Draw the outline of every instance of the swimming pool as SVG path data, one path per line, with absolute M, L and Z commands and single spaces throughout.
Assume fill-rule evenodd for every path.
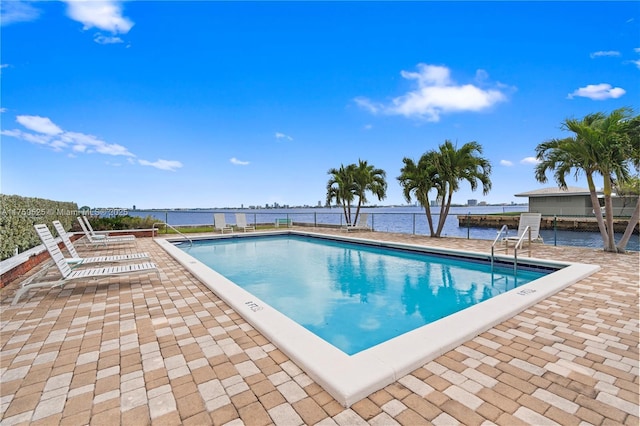
M 429 324 L 416 327 L 388 340 L 355 351 L 350 355 L 296 322 L 254 293 L 240 287 L 232 280 L 181 250 L 167 240 L 156 240 L 160 245 L 274 344 L 285 353 L 342 404 L 348 406 L 373 392 L 398 379 L 432 359 L 468 340 L 576 281 L 595 272 L 599 268 L 592 265 L 558 263 L 533 259 L 520 259 L 520 263 L 532 269 L 558 270 L 524 285 L 516 284 L 504 293 L 469 307 L 457 313 L 443 317 Z M 281 235 L 320 239 L 330 238 L 332 244 L 357 243 L 362 250 L 389 249 L 411 255 L 428 252 L 437 256 L 455 257 L 474 265 L 487 260 L 487 254 L 462 252 L 453 250 L 436 250 L 418 246 L 380 242 L 348 237 L 340 238 L 306 232 L 282 231 L 278 232 L 224 235 L 215 239 L 225 239 L 225 250 L 236 250 L 239 245 L 229 244 L 235 241 L 248 241 L 256 235 Z M 287 301 L 299 309 L 314 310 L 314 301 L 296 297 Z M 244 253 L 237 253 L 236 258 L 239 262 L 234 269 L 244 269 L 254 261 Z M 307 265 L 301 275 L 317 279 L 320 275 Z M 500 261 L 509 262 L 509 257 L 500 257 Z M 342 324 L 345 329 L 353 326 Z
M 557 270 L 557 268 L 530 268 L 525 265 L 514 275 L 513 266 L 496 263 L 493 269 L 489 262 L 464 260 L 454 257 L 340 241 L 323 238 L 295 235 L 260 236 L 256 235 L 251 238 L 240 238 L 197 241 L 193 244 L 176 244 L 183 250 L 316 335 L 349 355 L 365 350 L 412 330 L 525 284 Z

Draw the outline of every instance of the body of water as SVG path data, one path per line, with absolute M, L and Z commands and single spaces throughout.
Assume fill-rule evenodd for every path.
M 213 213 L 225 213 L 226 224 L 235 224 L 235 212 L 245 213 L 249 223 L 269 224 L 274 223 L 276 219 L 287 218 L 297 222 L 312 224 L 321 224 L 344 225 L 345 221 L 341 208 L 328 208 L 264 209 L 247 209 L 175 210 L 137 210 L 127 212 L 132 216 L 146 217 L 150 216 L 172 225 L 213 225 Z M 400 207 L 364 208 L 360 211 L 369 213 L 368 224 L 376 231 L 430 235 L 424 208 L 407 206 Z M 468 227 L 458 221 L 458 215 L 521 212 L 529 211 L 527 205 L 514 205 L 512 206 L 493 206 L 451 207 L 441 236 L 489 240 L 493 242 L 499 229 L 489 228 Z M 602 238 L 599 233 L 558 230 L 541 230 L 540 232 L 545 244 L 603 248 Z M 632 251 L 640 251 L 640 237 L 635 233 L 625 249 Z M 435 228 L 439 217 L 436 213 L 440 208 L 431 209 Z M 512 229 L 509 235 L 517 235 L 517 229 Z M 616 242 L 623 234 L 615 234 Z M 351 213 L 355 215 L 355 208 Z

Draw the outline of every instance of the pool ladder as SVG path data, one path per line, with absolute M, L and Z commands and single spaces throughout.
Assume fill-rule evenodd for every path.
M 166 226 L 170 228 L 180 235 L 185 239 L 189 241 L 190 247 L 192 247 L 193 243 L 193 241 L 188 237 L 173 226 L 167 223 L 163 222 L 157 222 L 152 225 L 152 229 L 155 229 L 156 225 L 162 225 Z

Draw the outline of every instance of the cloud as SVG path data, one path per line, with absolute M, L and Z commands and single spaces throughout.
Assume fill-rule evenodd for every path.
M 96 28 L 116 34 L 126 34 L 133 27 L 134 23 L 129 19 L 122 15 L 122 7 L 120 1 L 104 0 L 64 0 L 67 5 L 67 16 L 76 21 L 80 22 L 84 25 L 83 29 L 86 30 L 92 28 Z
M 534 165 L 538 164 L 539 162 L 536 157 L 524 157 L 520 162 L 521 164 Z
M 470 111 L 476 112 L 485 110 L 500 102 L 507 101 L 507 95 L 497 88 L 481 88 L 489 77 L 485 70 L 478 70 L 475 78 L 478 85 L 468 84 L 456 84 L 451 78 L 451 70 L 446 67 L 419 63 L 417 72 L 401 71 L 401 76 L 407 80 L 414 81 L 417 87 L 403 95 L 395 98 L 387 105 L 372 101 L 364 96 L 356 97 L 354 100 L 357 105 L 373 114 L 381 113 L 389 115 L 400 115 L 410 118 L 417 118 L 435 122 L 439 121 L 441 114 L 448 113 Z
M 7 109 L 3 107 L 1 108 L 0 109 L 0 113 L 3 113 L 7 111 Z
M 50 119 L 45 117 L 35 116 L 22 115 L 16 117 L 16 121 L 23 126 L 28 129 L 36 132 L 45 134 L 50 135 L 55 135 L 59 134 L 63 132 L 61 128 L 54 124 Z
M 512 162 L 508 160 L 500 160 L 500 165 L 504 166 L 509 167 L 513 166 L 513 162 Z
M 235 165 L 239 165 L 243 166 L 248 165 L 251 163 L 247 161 L 242 161 L 234 157 L 233 156 L 230 160 L 231 163 Z
M 157 168 L 161 170 L 174 171 L 179 168 L 183 167 L 182 163 L 178 161 L 170 160 L 158 159 L 156 162 L 152 162 L 145 160 L 138 160 L 139 164 L 145 166 L 149 166 Z
M 580 97 L 585 97 L 594 100 L 598 100 L 615 99 L 622 96 L 627 92 L 623 89 L 618 87 L 614 88 L 609 84 L 603 83 L 599 84 L 593 85 L 588 85 L 584 87 L 578 89 L 568 95 L 568 99 L 572 99 L 577 96 Z
M 590 54 L 591 59 L 592 58 L 601 57 L 616 57 L 621 55 L 622 54 L 618 51 L 598 51 Z
M 119 37 L 115 36 L 105 36 L 99 33 L 97 33 L 94 37 L 94 42 L 98 43 L 99 44 L 115 44 L 122 43 L 125 41 Z
M 27 132 L 20 129 L 6 130 L 1 130 L 0 134 L 40 145 L 46 146 L 58 152 L 67 150 L 68 156 L 74 158 L 78 154 L 90 154 L 95 153 L 104 155 L 125 157 L 130 164 L 135 164 L 136 155 L 120 144 L 108 143 L 92 135 L 73 131 L 65 131 L 46 117 L 26 115 L 21 115 L 16 117 L 17 122 L 31 132 Z M 178 161 L 160 159 L 155 162 L 150 162 L 146 160 L 137 160 L 140 165 L 155 167 L 162 170 L 174 171 L 184 165 Z
M 40 17 L 41 11 L 33 6 L 30 2 L 15 0 L 11 1 L 4 1 L 0 2 L 0 20 L 1 26 L 4 26 L 20 22 L 29 22 L 37 20 Z
M 293 141 L 293 139 L 292 137 L 280 132 L 276 132 L 275 135 L 276 139 L 285 139 L 291 141 Z

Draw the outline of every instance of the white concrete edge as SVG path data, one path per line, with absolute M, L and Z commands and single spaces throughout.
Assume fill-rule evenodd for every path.
M 351 356 L 339 350 L 210 268 L 178 248 L 169 239 L 155 239 L 159 245 L 288 356 L 340 403 L 346 407 L 352 404 L 420 367 L 442 354 L 466 342 L 494 326 L 514 316 L 540 301 L 599 270 L 600 266 L 557 262 L 529 258 L 523 259 L 528 263 L 565 267 L 526 285 L 514 289 L 476 305 Z M 295 231 L 267 231 L 259 234 L 280 235 L 284 234 L 309 235 L 378 245 L 481 257 L 487 255 L 448 249 L 444 250 L 406 244 L 381 242 L 350 237 L 331 236 Z M 256 235 L 243 233 L 201 237 L 194 239 L 230 238 Z

